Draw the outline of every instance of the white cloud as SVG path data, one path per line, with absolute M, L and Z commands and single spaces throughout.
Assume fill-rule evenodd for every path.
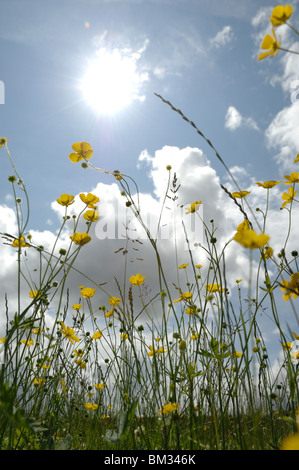
M 229 24 L 221 29 L 214 37 L 209 40 L 211 47 L 219 48 L 225 46 L 230 43 L 231 43 L 234 38 L 234 34 L 233 33 L 232 28 Z
M 232 131 L 237 129 L 241 127 L 247 127 L 256 130 L 260 129 L 259 128 L 257 124 L 252 117 L 243 117 L 239 111 L 233 106 L 229 106 L 225 118 L 225 127 Z

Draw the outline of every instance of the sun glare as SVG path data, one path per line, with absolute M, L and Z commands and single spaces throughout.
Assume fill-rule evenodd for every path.
M 137 71 L 136 58 L 132 55 L 125 55 L 119 48 L 112 51 L 102 48 L 98 53 L 96 58 L 90 64 L 81 82 L 81 87 L 84 99 L 98 114 L 114 114 L 125 108 L 136 98 L 143 99 L 138 95 L 139 87 L 143 79 L 142 75 Z

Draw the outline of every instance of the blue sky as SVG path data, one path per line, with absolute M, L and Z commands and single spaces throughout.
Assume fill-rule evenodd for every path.
M 68 159 L 73 142 L 88 141 L 94 149 L 93 164 L 108 170 L 119 170 L 135 179 L 144 198 L 145 212 L 161 200 L 166 176 L 159 176 L 166 164 L 175 165 L 182 188 L 182 203 L 187 204 L 202 198 L 206 217 L 219 217 L 224 239 L 241 220 L 219 189 L 219 182 L 233 189 L 224 169 L 210 148 L 191 127 L 153 94 L 158 93 L 182 110 L 212 142 L 243 188 L 252 190 L 252 204 L 264 204 L 265 194 L 254 188 L 254 182 L 281 178 L 296 169 L 291 165 L 299 149 L 298 129 L 299 119 L 298 100 L 290 98 L 297 81 L 298 58 L 280 53 L 273 59 L 257 61 L 262 38 L 271 31 L 269 20 L 272 9 L 276 4 L 271 1 L 221 0 L 83 0 L 2 0 L 0 34 L 0 80 L 5 84 L 5 104 L 0 105 L 0 134 L 10 139 L 9 148 L 17 168 L 27 187 L 31 203 L 30 229 L 38 239 L 51 242 L 60 223 L 59 210 L 55 201 L 62 193 L 77 195 L 81 192 L 100 191 L 101 204 L 116 204 L 116 183 L 101 173 L 83 169 Z M 111 115 L 97 113 L 87 102 L 79 85 L 88 67 L 101 51 L 118 51 L 132 61 L 138 81 L 137 93 L 129 105 Z M 13 206 L 7 176 L 12 172 L 2 150 L 1 155 L 0 204 L 2 211 L 2 231 L 10 231 L 15 227 L 11 212 Z M 283 242 L 280 190 L 273 189 L 273 202 L 276 208 L 269 216 L 272 223 L 273 243 L 278 250 Z M 228 270 L 245 277 L 245 253 L 232 251 L 228 257 Z M 10 291 L 9 282 L 13 264 L 9 252 L 3 246 L 1 258 L 10 273 L 3 273 L 3 292 Z M 278 30 L 285 44 L 296 47 L 295 39 L 286 25 Z M 108 271 L 107 247 L 102 254 L 99 246 L 99 259 Z M 298 27 L 298 1 L 293 1 L 293 24 Z M 118 240 L 111 241 L 111 252 L 120 245 Z

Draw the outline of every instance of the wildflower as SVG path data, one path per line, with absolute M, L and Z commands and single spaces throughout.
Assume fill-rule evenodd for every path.
M 235 281 L 238 285 L 241 281 L 242 283 L 242 279 L 239 279 Z
M 186 208 L 186 215 L 192 213 L 196 212 L 199 208 L 202 202 L 200 201 L 196 201 L 192 203 L 190 207 Z
M 182 351 L 186 350 L 186 341 L 182 340 L 179 342 L 179 347 L 180 351 Z
M 293 332 L 293 336 L 294 336 L 296 340 L 299 340 L 299 335 L 297 335 L 297 334 Z
M 57 202 L 61 205 L 66 207 L 74 203 L 74 197 L 73 195 L 65 194 L 61 194 L 60 198 L 57 198 Z
M 252 191 L 242 191 L 238 192 L 233 192 L 231 195 L 235 198 L 241 198 L 239 199 L 247 197 L 251 192 Z
M 226 289 L 225 288 L 221 288 L 221 284 L 209 284 L 205 286 L 206 291 L 211 292 L 222 292 Z
M 87 220 L 87 221 L 94 222 L 98 220 L 99 220 L 98 210 L 88 210 L 84 213 L 83 218 Z
M 183 264 L 179 266 L 178 265 L 178 269 L 184 269 L 189 265 L 187 264 Z
M 88 402 L 84 405 L 86 410 L 89 411 L 93 411 L 97 409 L 98 407 L 98 405 L 97 404 L 93 404 L 89 402 Z
M 282 208 L 284 208 L 287 204 L 292 202 L 295 197 L 297 193 L 297 189 L 295 192 L 293 187 L 291 187 L 288 189 L 288 193 L 283 193 L 282 195 L 282 199 L 286 200 L 285 201 L 282 205 Z
M 236 241 L 246 248 L 253 249 L 260 248 L 267 244 L 270 238 L 269 236 L 263 233 L 259 234 L 257 234 L 254 230 L 250 229 L 246 230 L 240 231 L 237 230 L 237 231 L 233 238 Z
M 282 346 L 284 350 L 290 350 L 292 346 L 292 342 L 288 342 L 286 343 L 282 343 Z
M 120 334 L 120 337 L 124 342 L 127 338 L 128 340 L 128 334 L 122 333 L 124 334 Z
M 273 8 L 270 20 L 273 26 L 276 27 L 285 23 L 291 16 L 293 12 L 293 10 L 292 6 L 288 5 L 282 6 L 283 5 L 279 5 Z
M 243 354 L 237 351 L 234 351 L 234 357 L 239 358 L 241 358 Z
M 45 381 L 46 380 L 42 378 L 38 379 L 34 378 L 36 379 L 33 379 L 32 383 L 36 386 L 38 385 L 42 385 Z
M 299 433 L 295 433 L 293 434 L 288 436 L 283 440 L 281 445 L 280 446 L 280 450 L 299 450 Z
M 22 340 L 21 342 L 27 346 L 27 347 L 32 346 L 34 345 L 34 341 L 32 339 L 28 339 L 26 340 Z
M 0 337 L 0 344 L 4 344 L 4 343 L 6 339 L 6 337 L 2 337 L 1 339 Z
M 188 300 L 192 298 L 192 293 L 188 292 L 181 294 L 178 299 L 173 301 L 174 303 L 179 302 L 183 300 Z
M 108 300 L 111 306 L 115 307 L 116 306 L 120 303 L 120 298 L 112 297 L 111 296 Z
M 191 339 L 194 340 L 198 339 L 199 335 L 198 333 L 195 333 L 191 335 Z
M 145 276 L 143 276 L 139 273 L 130 277 L 130 283 L 133 285 L 138 286 L 143 284 L 145 279 Z
M 288 180 L 287 181 L 283 183 L 287 185 L 295 183 L 299 183 L 299 172 L 293 172 L 289 175 L 284 175 L 284 178 Z
M 281 43 L 281 41 L 277 42 L 277 40 L 274 29 L 272 27 L 272 31 L 273 37 L 267 34 L 264 38 L 262 42 L 261 47 L 263 49 L 268 50 L 268 52 L 264 52 L 259 55 L 258 60 L 261 60 L 269 56 L 273 56 L 273 57 L 278 53 Z
M 83 306 L 80 304 L 75 304 L 71 307 L 75 310 L 77 311 Z
M 284 279 L 281 283 L 281 290 L 287 292 L 283 295 L 283 299 L 286 301 L 288 300 L 292 297 L 292 295 L 295 300 L 299 295 L 299 272 L 295 273 L 293 273 L 290 277 L 290 282 Z
M 98 197 L 91 193 L 88 193 L 86 196 L 84 193 L 80 193 L 79 196 L 82 202 L 84 202 L 87 206 L 87 207 L 92 209 L 96 209 L 96 208 L 95 204 L 101 201 L 100 200 Z
M 294 161 L 294 163 L 298 163 L 299 161 L 299 154 L 298 154 Z
M 166 414 L 171 413 L 176 410 L 181 406 L 176 403 L 168 403 L 164 405 L 163 404 L 162 410 L 160 410 L 156 413 L 162 414 Z
M 194 266 L 199 269 L 202 268 L 202 265 L 200 264 Z
M 86 299 L 88 299 L 92 297 L 93 297 L 96 292 L 96 289 L 90 288 L 84 288 L 80 291 L 80 295 Z
M 90 242 L 91 238 L 87 233 L 82 233 L 76 232 L 78 233 L 74 233 L 70 238 L 75 244 L 82 246 Z
M 8 141 L 10 140 L 4 137 L 1 137 L 0 140 L 0 148 Z
M 256 183 L 257 185 L 266 189 L 268 189 L 272 188 L 276 185 L 280 183 L 282 181 L 278 181 L 270 180 L 271 181 L 266 181 L 263 183 L 258 182 Z
M 19 238 L 15 238 L 12 244 L 10 245 L 13 247 L 29 247 L 32 245 L 27 244 L 25 241 L 25 240 L 24 236 L 20 236 Z
M 41 292 L 37 291 L 30 291 L 29 294 L 30 298 L 37 298 L 41 296 Z
M 71 153 L 70 152 L 69 157 L 72 162 L 76 163 L 84 159 L 90 159 L 93 153 L 93 152 L 92 148 L 90 144 L 86 142 L 77 142 L 72 145 L 72 149 L 76 152 L 75 153 Z
M 267 259 L 271 258 L 273 254 L 273 248 L 269 246 L 262 250 L 262 251 L 264 258 Z M 262 257 L 259 258 L 262 259 Z
M 154 355 L 156 356 L 160 354 L 162 354 L 168 352 L 168 351 L 164 349 L 164 346 L 161 347 L 157 349 L 154 349 L 154 347 L 150 345 L 149 347 L 150 351 L 148 352 L 148 356 L 154 356 Z
M 97 383 L 99 384 L 94 384 L 94 385 L 97 390 L 102 390 L 105 386 L 106 388 L 106 384 L 105 383 L 101 384 L 103 383 Z
M 290 354 L 291 360 L 294 365 L 297 365 L 299 362 L 299 340 L 295 340 L 292 344 L 291 348 L 290 349 Z
M 188 307 L 187 309 L 186 307 L 185 313 L 191 315 L 192 315 L 196 313 L 196 308 L 194 307 Z
M 237 226 L 237 231 L 240 232 L 241 232 L 245 230 L 249 230 L 250 228 L 250 224 L 248 219 L 245 219 L 242 223 Z
M 108 317 L 112 316 L 114 312 L 114 308 L 113 308 L 105 314 L 104 317 Z
M 41 329 L 37 327 L 38 328 L 36 328 L 31 331 L 35 334 L 38 334 L 43 332 L 46 330 L 42 329 Z
M 65 325 L 64 322 L 60 322 L 61 327 L 62 327 L 60 331 L 61 331 L 68 340 L 69 340 L 73 345 L 75 341 L 78 342 L 81 340 L 76 336 L 75 337 L 75 333 L 74 329 L 70 328 L 71 327 Z
M 100 339 L 102 336 L 102 331 L 98 330 L 100 331 L 98 331 L 92 335 L 92 338 L 96 340 L 96 339 Z
M 86 363 L 82 361 L 82 358 L 80 358 L 74 361 L 81 369 L 85 369 L 86 367 Z
M 82 357 L 84 353 L 84 350 L 81 349 L 77 350 L 75 349 L 73 353 L 73 356 L 78 357 Z

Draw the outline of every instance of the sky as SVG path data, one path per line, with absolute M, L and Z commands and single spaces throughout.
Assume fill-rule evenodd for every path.
M 212 143 L 242 189 L 251 191 L 249 202 L 253 208 L 265 208 L 265 190 L 256 186 L 257 181 L 278 180 L 298 168 L 293 163 L 299 148 L 299 99 L 298 56 L 279 51 L 276 57 L 258 61 L 262 39 L 272 31 L 269 18 L 275 2 L 264 0 L 60 0 L 2 0 L 0 24 L 0 135 L 7 137 L 11 155 L 27 189 L 30 201 L 30 218 L 28 228 L 36 244 L 42 244 L 49 249 L 54 243 L 63 212 L 56 200 L 63 193 L 74 195 L 76 202 L 70 208 L 70 214 L 82 210 L 78 194 L 92 192 L 100 198 L 99 210 L 101 218 L 92 233 L 92 241 L 78 258 L 78 269 L 99 283 L 107 282 L 108 293 L 116 295 L 115 274 L 123 281 L 130 275 L 143 272 L 153 296 L 157 288 L 157 269 L 152 250 L 140 228 L 131 217 L 123 213 L 123 199 L 114 178 L 104 173 L 84 168 L 68 159 L 73 143 L 85 141 L 91 144 L 94 152 L 91 162 L 96 167 L 110 171 L 118 170 L 134 179 L 138 186 L 143 216 L 155 231 L 168 180 L 167 164 L 176 172 L 180 207 L 202 200 L 202 215 L 207 224 L 214 218 L 219 246 L 223 246 L 243 219 L 241 213 L 221 188 L 220 183 L 233 192 L 236 188 L 213 150 L 195 130 L 155 94 L 160 95 L 184 113 Z M 0 200 L 1 232 L 16 234 L 17 230 L 11 186 L 7 179 L 12 172 L 8 159 L 1 147 Z M 288 212 L 280 210 L 283 184 L 271 189 L 271 202 L 267 222 L 273 248 L 278 254 L 287 236 Z M 4 297 L 6 292 L 13 308 L 14 304 L 16 255 L 9 246 L 1 245 L 0 338 L 4 330 Z M 248 281 L 248 252 L 230 243 L 226 253 L 226 267 L 231 289 L 236 291 L 235 279 L 244 278 L 244 298 Z M 173 233 L 167 232 L 159 245 L 166 272 L 174 273 L 178 264 L 189 262 L 183 234 L 178 233 L 178 257 L 174 254 Z M 299 50 L 295 34 L 284 24 L 278 32 L 285 47 Z M 124 247 L 121 219 L 129 217 L 129 257 L 114 252 Z M 72 303 L 78 302 L 78 285 L 88 283 L 77 273 L 72 273 L 69 282 Z M 293 232 L 287 246 L 287 254 L 298 247 L 298 210 L 294 207 Z M 290 330 L 299 329 L 290 306 L 278 300 Z M 266 325 L 265 337 L 270 343 L 280 343 L 272 322 Z M 61 235 L 58 245 L 64 248 L 68 242 L 71 228 L 69 224 Z M 292 24 L 299 28 L 298 1 L 293 0 Z M 28 270 L 32 276 L 37 264 L 37 254 L 28 257 Z M 205 254 L 194 248 L 192 252 L 197 263 L 206 263 Z M 118 233 L 105 240 L 105 224 Z M 100 293 L 99 303 L 105 303 L 108 296 Z M 169 282 L 185 282 L 176 275 Z M 28 299 L 26 284 L 21 293 Z M 257 274 L 257 260 L 252 273 Z M 201 237 L 203 228 L 197 227 Z M 137 193 L 132 183 L 132 194 Z

